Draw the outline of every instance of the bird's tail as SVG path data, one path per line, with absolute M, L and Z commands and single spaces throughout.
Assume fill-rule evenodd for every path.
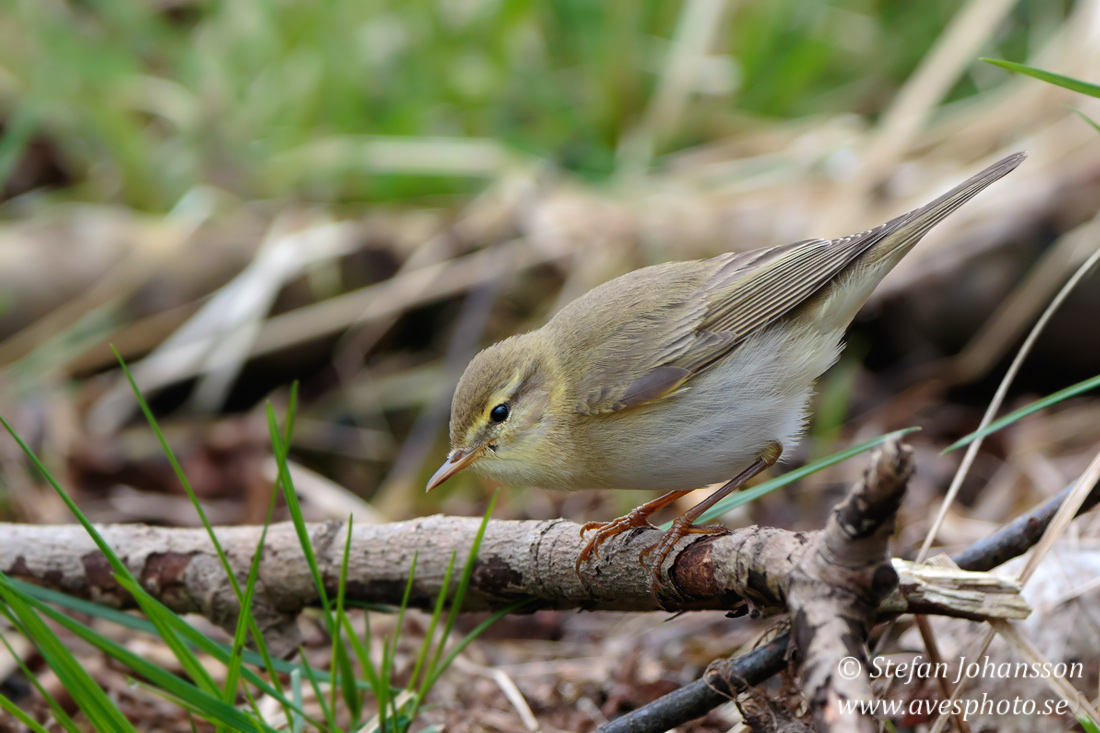
M 1002 159 L 931 202 L 866 232 L 832 241 L 831 246 L 845 249 L 848 262 L 824 289 L 808 300 L 803 307 L 808 316 L 829 327 L 846 328 L 881 280 L 921 239 L 929 230 L 988 186 L 1016 168 L 1028 156 L 1021 152 Z
M 889 261 L 891 267 L 905 255 L 929 230 L 990 185 L 1016 168 L 1028 155 L 1023 152 L 1017 152 L 993 164 L 933 201 L 882 225 L 883 235 L 879 240 L 880 245 L 871 249 L 864 258 L 866 264 L 873 265 Z

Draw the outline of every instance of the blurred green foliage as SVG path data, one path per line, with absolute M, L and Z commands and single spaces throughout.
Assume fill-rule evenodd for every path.
M 644 114 L 683 10 L 683 3 L 630 0 L 534 2 L 527 0 L 285 0 L 86 0 L 0 0 L 0 119 L 7 119 L 7 132 L 25 138 L 28 125 L 58 150 L 77 197 L 163 211 L 193 186 L 210 183 L 247 198 L 290 196 L 331 201 L 382 200 L 476 190 L 486 171 L 377 170 L 360 148 L 373 136 L 488 138 L 596 180 L 614 172 L 618 144 Z M 689 115 L 662 141 L 658 154 L 731 133 L 755 117 L 786 118 L 851 111 L 872 116 L 883 109 L 961 5 L 955 0 L 756 0 L 730 4 Z M 1065 17 L 1066 1 L 1029 0 L 1019 3 L 988 54 L 1024 61 L 1041 33 Z M 979 88 L 973 75 L 957 85 L 952 98 L 967 96 Z

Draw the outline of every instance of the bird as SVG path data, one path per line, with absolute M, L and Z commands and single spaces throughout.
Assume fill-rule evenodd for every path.
M 642 551 L 639 559 L 659 582 L 660 568 L 675 544 L 685 535 L 728 533 L 721 525 L 694 525 L 707 509 L 776 462 L 797 443 L 806 426 L 815 380 L 838 359 L 847 327 L 880 281 L 933 227 L 981 191 L 1016 168 L 1027 156 L 1022 152 L 1005 157 L 928 204 L 861 233 L 833 239 L 809 239 L 783 245 L 645 267 L 610 280 L 569 303 L 540 328 L 505 339 L 484 349 L 471 360 L 457 384 L 451 405 L 449 456 L 426 484 L 429 492 L 466 468 L 501 482 L 552 489 L 639 489 L 666 492 L 614 521 L 586 523 L 580 534 L 593 533 L 576 559 L 577 574 L 610 538 L 638 527 L 652 527 L 648 517 L 694 490 L 725 481 L 714 493 L 679 516 L 658 542 Z

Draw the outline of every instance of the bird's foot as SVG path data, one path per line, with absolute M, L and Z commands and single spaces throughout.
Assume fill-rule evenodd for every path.
M 642 511 L 644 507 L 640 507 L 627 514 L 609 522 L 588 522 L 581 527 L 580 532 L 582 539 L 589 530 L 595 530 L 595 534 L 590 538 L 578 556 L 575 565 L 576 573 L 580 575 L 582 565 L 591 557 L 599 558 L 599 548 L 608 540 L 620 534 L 639 528 L 656 528 L 648 520 L 649 512 Z
M 595 534 L 587 543 L 578 556 L 575 564 L 576 574 L 580 577 L 582 565 L 592 556 L 599 557 L 598 548 L 613 537 L 636 528 L 656 528 L 648 520 L 651 515 L 691 492 L 690 490 L 675 490 L 636 508 L 627 514 L 609 522 L 589 522 L 581 527 L 580 532 L 582 539 L 588 530 L 596 530 Z
M 660 580 L 660 573 L 662 565 L 678 541 L 689 535 L 719 535 L 731 533 L 729 529 L 721 525 L 693 525 L 691 521 L 682 516 L 673 521 L 672 525 L 659 541 L 643 550 L 639 556 L 639 562 L 645 567 L 649 568 L 653 577 L 652 589 L 656 589 Z M 646 561 L 651 558 L 650 563 Z

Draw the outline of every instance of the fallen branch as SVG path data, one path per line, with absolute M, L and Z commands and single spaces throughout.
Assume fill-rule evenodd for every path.
M 640 530 L 602 547 L 601 558 L 577 577 L 573 563 L 583 544 L 578 524 L 562 520 L 541 521 L 489 521 L 463 611 L 495 610 L 526 600 L 525 610 L 578 608 L 583 610 L 632 611 L 717 609 L 756 615 L 785 612 L 788 573 L 817 535 L 760 527 L 744 528 L 722 536 L 684 539 L 664 564 L 659 601 L 649 592 L 649 573 L 637 563 L 639 552 L 660 537 L 657 530 Z M 429 610 L 437 596 L 452 552 L 465 557 L 481 522 L 475 518 L 434 516 L 405 522 L 354 526 L 346 597 L 352 601 L 399 604 L 415 552 L 418 566 L 410 600 L 411 606 Z M 228 629 L 236 623 L 237 602 L 204 530 L 109 524 L 99 530 L 149 592 L 178 613 L 197 613 Z M 1 525 L 0 570 L 11 576 L 118 608 L 134 607 L 131 597 L 115 582 L 107 562 L 80 526 Z M 939 567 L 916 571 L 899 564 L 904 579 L 902 591 L 886 598 L 884 609 L 971 618 L 1022 618 L 1028 614 L 1012 581 L 964 571 L 947 580 Z M 293 526 L 284 522 L 270 527 L 252 609 L 261 628 L 294 647 L 297 613 L 319 601 Z M 328 591 L 335 592 L 347 527 L 342 521 L 309 525 L 311 539 Z M 226 527 L 215 530 L 239 579 L 245 579 L 260 527 Z
M 873 719 L 838 722 L 838 701 L 869 696 L 869 679 L 839 680 L 833 672 L 842 656 L 866 657 L 865 642 L 871 625 L 882 615 L 913 612 L 977 619 L 1026 617 L 1028 610 L 1015 583 L 984 574 L 911 565 L 888 557 L 887 542 L 911 470 L 909 450 L 892 440 L 873 456 L 872 465 L 820 532 L 800 533 L 751 526 L 722 536 L 685 537 L 663 563 L 656 595 L 650 591 L 650 574 L 638 564 L 639 553 L 658 538 L 658 530 L 644 529 L 608 542 L 600 559 L 577 574 L 573 564 L 584 543 L 577 525 L 566 520 L 489 522 L 462 610 L 495 610 L 523 600 L 526 611 L 542 608 L 634 611 L 716 609 L 755 616 L 791 612 L 796 645 L 790 652 L 820 730 L 875 730 Z M 401 599 L 415 553 L 418 568 L 410 597 L 413 607 L 429 608 L 438 594 L 452 554 L 467 554 L 480 524 L 477 519 L 436 516 L 402 523 L 356 526 L 352 532 L 346 597 L 353 601 L 397 604 Z M 179 613 L 200 613 L 226 628 L 235 625 L 238 604 L 204 531 L 115 524 L 100 531 L 151 594 Z M 3 525 L 7 540 L 0 548 L 0 567 L 9 575 L 117 607 L 132 606 L 132 600 L 114 580 L 109 565 L 81 528 Z M 288 654 L 298 645 L 296 614 L 318 598 L 293 526 L 280 523 L 269 529 L 252 612 L 273 649 Z M 311 542 L 326 585 L 335 592 L 347 528 L 343 522 L 310 525 Z M 739 661 L 718 662 L 708 671 L 707 686 L 722 695 L 744 688 L 759 674 L 771 674 L 783 661 L 761 651 L 752 675 L 741 675 Z M 233 527 L 216 530 L 236 575 L 244 578 L 258 539 L 259 527 Z M 705 696 L 695 695 L 683 712 L 708 703 Z M 770 649 L 789 646 L 778 638 Z
M 760 683 L 783 670 L 785 666 L 790 633 L 783 633 L 769 643 L 741 656 L 716 660 L 709 665 L 703 677 L 644 706 L 621 716 L 600 727 L 597 733 L 660 733 L 699 717 L 731 699 L 749 687 Z M 951 557 L 953 564 L 971 571 L 989 570 L 1027 552 L 1039 539 L 1062 503 L 1073 489 L 1072 484 L 1055 496 L 970 547 Z M 1100 503 L 1100 484 L 1091 491 L 1078 511 L 1078 517 Z M 885 610 L 889 603 L 889 598 L 879 610 Z M 906 585 L 903 572 L 900 586 Z
M 808 701 L 816 730 L 878 732 L 877 718 L 859 708 L 845 712 L 844 704 L 856 701 L 873 701 L 866 643 L 880 604 L 899 583 L 899 575 L 890 561 L 888 542 L 895 525 L 896 514 L 913 471 L 911 450 L 892 439 L 874 454 L 871 467 L 831 515 L 824 530 L 816 537 L 812 551 L 805 553 L 794 568 L 789 581 L 789 601 L 794 647 L 787 653 L 800 678 L 803 697 Z M 842 660 L 858 659 L 860 674 L 848 676 L 837 673 Z

